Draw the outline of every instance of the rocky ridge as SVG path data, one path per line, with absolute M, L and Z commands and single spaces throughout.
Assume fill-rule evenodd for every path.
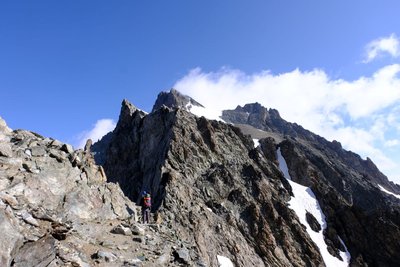
M 121 115 L 116 128 L 106 150 L 107 157 L 103 166 L 110 180 L 119 182 L 125 193 L 133 200 L 138 200 L 142 190 L 151 192 L 155 203 L 154 208 L 162 224 L 175 231 L 179 239 L 183 241 L 192 252 L 190 265 L 199 266 L 218 266 L 217 256 L 222 255 L 231 259 L 236 266 L 323 266 L 322 260 L 316 247 L 305 233 L 294 212 L 287 207 L 286 203 L 290 197 L 289 189 L 282 187 L 283 177 L 276 164 L 266 161 L 252 143 L 251 139 L 243 135 L 239 129 L 230 125 L 197 117 L 183 109 L 162 107 L 145 116 L 138 109 L 124 101 L 121 110 L 121 114 L 130 114 L 129 118 Z
M 266 137 L 259 140 L 260 146 L 255 148 L 250 136 L 244 135 L 240 129 L 228 124 L 198 117 L 187 111 L 185 101 L 181 106 L 168 103 L 180 103 L 181 100 L 171 101 L 178 95 L 175 90 L 170 93 L 161 93 L 152 112 L 146 115 L 127 101 L 123 101 L 119 121 L 116 128 L 106 139 L 95 144 L 93 149 L 106 156 L 102 163 L 108 178 L 112 181 L 120 183 L 126 195 L 138 202 L 142 190 L 150 191 L 155 201 L 154 211 L 164 224 L 178 232 L 179 237 L 192 247 L 198 265 L 217 266 L 216 257 L 222 254 L 231 259 L 236 266 L 246 266 L 250 262 L 256 266 L 324 266 L 318 250 L 293 212 L 287 204 L 292 195 L 290 186 L 279 169 L 276 151 L 279 147 L 288 163 L 290 174 L 296 182 L 309 187 L 314 191 L 327 217 L 328 226 L 324 231 L 325 241 L 329 246 L 330 253 L 340 259 L 339 252 L 344 250 L 341 240 L 347 245 L 352 256 L 352 266 L 395 266 L 399 259 L 391 252 L 396 250 L 397 227 L 391 227 L 393 236 L 387 237 L 387 231 L 377 228 L 380 222 L 387 226 L 397 225 L 398 203 L 396 199 L 380 191 L 377 186 L 377 180 L 382 186 L 395 188 L 368 158 L 365 162 L 357 154 L 343 150 L 338 142 L 329 142 L 297 125 L 284 121 L 276 110 L 268 110 L 258 104 L 250 104 L 232 111 L 224 111 L 222 119 L 237 125 L 243 130 L 253 128 Z M 317 233 L 321 229 L 313 217 L 307 214 L 307 222 Z M 388 241 L 385 245 L 378 248 L 377 243 Z M 384 213 L 382 222 L 376 219 Z
M 89 140 L 84 150 L 73 150 L 71 146 L 29 131 L 9 129 L 0 117 L 0 232 L 5 233 L 0 239 L 0 266 L 219 266 L 223 258 L 238 266 L 326 266 L 321 252 L 300 220 L 315 232 L 322 232 L 330 254 L 340 260 L 345 244 L 351 255 L 350 266 L 399 266 L 400 215 L 398 199 L 381 191 L 379 185 L 394 193 L 399 193 L 398 185 L 391 183 L 376 167 L 370 159 L 364 160 L 354 153 L 344 150 L 338 142 L 329 142 L 297 125 L 284 121 L 276 110 L 269 110 L 258 104 L 250 104 L 222 113 L 225 123 L 190 114 L 190 105 L 202 106 L 191 98 L 174 90 L 160 94 L 150 114 L 144 113 L 126 100 L 122 102 L 120 117 L 115 130 L 93 145 Z M 310 212 L 305 213 L 305 222 L 287 205 L 293 198 L 293 188 L 282 172 L 277 153 L 277 149 L 287 162 L 288 172 L 294 182 L 309 187 L 314 193 L 326 217 L 326 226 L 322 226 Z M 138 204 L 142 190 L 151 191 L 154 203 L 152 224 L 143 225 L 138 222 Z M 259 139 L 255 147 L 252 138 Z
M 160 94 L 152 113 L 147 115 L 126 102 L 122 103 L 121 114 L 131 114 L 120 119 L 114 132 L 107 137 L 107 142 L 101 141 L 95 145 L 106 157 L 103 166 L 110 180 L 120 183 L 125 192 L 133 201 L 138 201 L 140 192 L 144 190 L 152 192 L 156 204 L 153 211 L 157 213 L 157 218 L 164 218 L 164 224 L 176 231 L 178 236 L 193 248 L 197 265 L 217 266 L 216 256 L 225 255 L 237 266 L 304 266 L 324 266 L 319 250 L 311 240 L 295 214 L 287 204 L 292 195 L 291 188 L 279 169 L 276 151 L 279 147 L 289 167 L 289 172 L 294 181 L 310 188 L 315 194 L 326 217 L 327 228 L 323 232 L 330 254 L 340 258 L 339 252 L 344 250 L 343 241 L 351 253 L 351 266 L 397 266 L 400 261 L 396 252 L 399 248 L 399 200 L 383 192 L 378 188 L 378 184 L 393 192 L 398 193 L 398 185 L 391 183 L 376 167 L 370 159 L 364 160 L 356 154 L 344 150 L 337 141 L 330 142 L 296 124 L 289 123 L 282 119 L 276 110 L 265 108 L 258 104 L 251 104 L 223 112 L 222 119 L 239 127 L 195 116 L 186 110 L 187 98 L 182 102 L 181 95 L 173 91 Z M 321 231 L 320 226 L 311 215 L 307 214 L 307 222 L 314 231 Z M 256 129 L 260 145 L 255 149 L 251 138 Z M 241 132 L 250 133 L 249 137 Z

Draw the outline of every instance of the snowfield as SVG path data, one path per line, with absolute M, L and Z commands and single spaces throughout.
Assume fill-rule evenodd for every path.
M 339 238 L 346 250 L 345 252 L 340 251 L 340 256 L 342 257 L 343 261 L 335 257 L 329 253 L 323 235 L 323 231 L 327 226 L 325 217 L 315 196 L 311 189 L 294 182 L 291 179 L 286 162 L 281 153 L 280 148 L 278 148 L 277 153 L 278 157 L 279 167 L 291 186 L 293 191 L 294 197 L 291 198 L 289 202 L 289 207 L 296 213 L 299 218 L 301 223 L 306 226 L 307 233 L 318 247 L 320 252 L 327 267 L 334 267 L 349 266 L 351 256 L 342 240 Z M 316 232 L 312 230 L 306 219 L 306 215 L 307 211 L 315 217 L 321 226 L 322 230 Z

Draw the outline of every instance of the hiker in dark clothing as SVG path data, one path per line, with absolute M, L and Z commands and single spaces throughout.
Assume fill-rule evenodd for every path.
M 144 192 L 141 202 L 142 212 L 143 223 L 149 223 L 150 219 L 151 205 L 151 197 L 149 193 Z

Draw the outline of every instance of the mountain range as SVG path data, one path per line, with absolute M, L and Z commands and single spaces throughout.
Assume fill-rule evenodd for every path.
M 150 114 L 139 109 L 124 99 L 116 128 L 94 144 L 89 139 L 84 149 L 74 150 L 71 146 L 26 130 L 12 130 L 0 119 L 0 233 L 0 266 L 286 266 L 400 266 L 400 186 L 388 180 L 369 158 L 365 159 L 350 151 L 346 151 L 338 141 L 329 141 L 294 123 L 290 123 L 281 118 L 277 110 L 266 108 L 257 103 L 247 104 L 210 118 L 208 109 L 195 100 L 173 90 L 160 93 Z M 153 200 L 151 224 L 141 224 L 139 205 L 143 191 L 150 192 Z

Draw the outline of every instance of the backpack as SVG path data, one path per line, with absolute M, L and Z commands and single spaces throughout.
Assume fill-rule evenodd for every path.
M 148 195 L 144 197 L 144 206 L 147 207 L 151 207 L 151 199 L 150 195 Z

